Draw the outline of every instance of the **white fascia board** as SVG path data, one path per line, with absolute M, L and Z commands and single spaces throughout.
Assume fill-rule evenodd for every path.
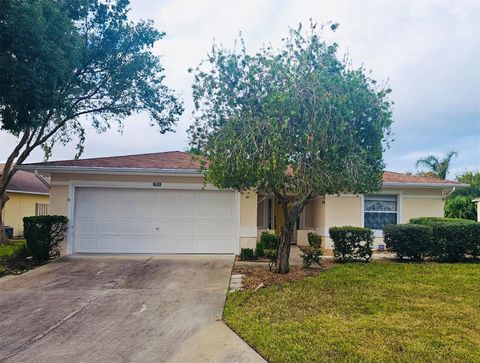
M 33 172 L 36 171 L 46 173 L 63 173 L 86 174 L 106 174 L 129 175 L 153 175 L 178 176 L 203 177 L 203 174 L 200 173 L 198 169 L 164 169 L 142 168 L 127 168 L 105 167 L 86 167 L 64 166 L 47 166 L 25 165 L 19 165 L 15 169 Z
M 17 190 L 13 190 L 7 189 L 6 192 L 9 193 L 29 194 L 34 195 L 40 195 L 49 196 L 49 193 L 35 192 L 27 191 Z

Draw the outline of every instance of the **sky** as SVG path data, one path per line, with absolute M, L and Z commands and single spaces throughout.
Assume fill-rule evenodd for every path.
M 175 133 L 160 134 L 157 129 L 148 125 L 148 114 L 135 115 L 125 120 L 122 134 L 115 127 L 100 135 L 88 126 L 84 153 L 81 158 L 144 153 L 186 149 L 188 141 L 186 130 L 191 123 L 193 108 L 191 90 L 193 78 L 187 69 L 196 67 L 206 55 L 214 42 L 232 49 L 241 30 L 249 52 L 255 52 L 264 44 L 280 45 L 280 39 L 301 22 L 307 25 L 310 19 L 319 24 L 336 21 L 340 26 L 335 33 L 325 33 L 326 41 L 339 43 L 340 55 L 347 53 L 354 66 L 362 66 L 372 70 L 372 77 L 379 81 L 387 81 L 393 91 L 391 97 L 394 102 L 393 127 L 394 141 L 384 155 L 387 170 L 403 172 L 410 171 L 415 172 L 415 160 L 431 154 L 441 156 L 453 149 L 460 155 L 452 163 L 450 178 L 466 170 L 480 170 L 480 0 L 355 0 L 279 1 L 271 0 L 203 1 L 181 0 L 131 0 L 131 20 L 153 19 L 157 28 L 166 32 L 166 37 L 156 44 L 154 52 L 160 56 L 166 72 L 166 84 L 174 90 L 184 102 L 185 110 L 175 129 Z M 0 130 L 0 161 L 4 161 L 16 143 L 16 139 Z M 75 156 L 75 143 L 55 146 L 51 160 L 70 159 Z M 29 157 L 28 162 L 43 161 L 43 152 L 39 149 Z

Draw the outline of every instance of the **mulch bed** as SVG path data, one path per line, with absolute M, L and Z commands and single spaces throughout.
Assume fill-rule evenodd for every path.
M 290 266 L 290 271 L 286 274 L 277 274 L 273 268 L 271 272 L 266 265 L 254 263 L 248 264 L 239 264 L 235 263 L 232 274 L 244 274 L 242 281 L 243 289 L 256 289 L 262 282 L 265 286 L 282 285 L 321 273 L 332 267 L 336 263 L 333 261 L 322 261 L 320 267 L 310 268 L 306 270 L 299 266 Z

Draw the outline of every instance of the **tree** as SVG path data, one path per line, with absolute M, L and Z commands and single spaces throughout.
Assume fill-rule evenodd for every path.
M 427 168 L 427 172 L 422 172 L 419 174 L 423 175 L 436 177 L 445 180 L 447 177 L 451 163 L 451 161 L 453 158 L 458 156 L 457 152 L 451 151 L 446 154 L 444 158 L 440 159 L 439 157 L 434 155 L 430 155 L 424 158 L 419 159 L 416 163 L 417 169 L 419 166 Z
M 189 130 L 191 146 L 198 147 L 209 163 L 203 167 L 206 180 L 221 188 L 230 188 L 242 191 L 253 189 L 275 195 L 281 203 L 284 219 L 278 250 L 277 273 L 289 272 L 288 260 L 295 223 L 306 204 L 317 195 L 351 192 L 356 193 L 371 192 L 381 188 L 383 166 L 382 154 L 388 142 L 391 120 L 391 102 L 387 99 L 391 89 L 379 86 L 367 76 L 363 68 L 354 69 L 345 62 L 337 59 L 337 44 L 328 45 L 321 38 L 323 28 L 312 24 L 305 34 L 301 27 L 291 30 L 278 51 L 269 46 L 252 55 L 248 54 L 242 39 L 240 51 L 230 51 L 214 45 L 208 59 L 196 68 L 193 89 L 195 108 L 195 119 Z
M 78 136 L 77 157 L 82 153 L 85 136 L 84 122 L 88 120 L 98 132 L 105 131 L 114 121 L 121 127 L 122 120 L 133 113 L 146 111 L 150 114 L 151 124 L 159 127 L 161 134 L 170 131 L 183 110 L 182 104 L 164 84 L 164 71 L 159 58 L 151 53 L 154 43 L 164 37 L 164 33 L 155 29 L 151 21 L 132 22 L 128 20 L 129 1 L 70 0 L 0 0 L 0 121 L 2 130 L 18 138 L 18 143 L 7 158 L 0 181 L 0 213 L 7 201 L 6 189 L 15 172 L 13 165 L 23 163 L 34 149 L 42 146 L 47 159 L 51 154 L 52 147 L 57 143 L 65 144 Z M 4 233 L 3 222 L 0 218 L 0 242 L 8 241 Z
M 473 199 L 480 197 L 480 171 L 473 172 L 471 171 L 467 171 L 457 177 L 457 181 L 470 185 L 469 188 L 456 189 L 454 192 L 450 194 L 445 202 L 444 211 L 446 217 L 453 218 L 462 218 L 466 219 L 477 220 L 477 209 L 475 203 L 472 202 Z

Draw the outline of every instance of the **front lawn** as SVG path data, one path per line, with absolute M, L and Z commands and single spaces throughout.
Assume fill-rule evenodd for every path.
M 316 276 L 285 285 L 266 288 L 256 292 L 249 290 L 230 294 L 225 309 L 225 322 L 270 362 L 333 362 L 344 361 L 383 362 L 387 361 L 408 362 L 419 361 L 480 362 L 480 264 L 458 264 L 373 262 L 368 264 L 358 263 L 340 264 Z

